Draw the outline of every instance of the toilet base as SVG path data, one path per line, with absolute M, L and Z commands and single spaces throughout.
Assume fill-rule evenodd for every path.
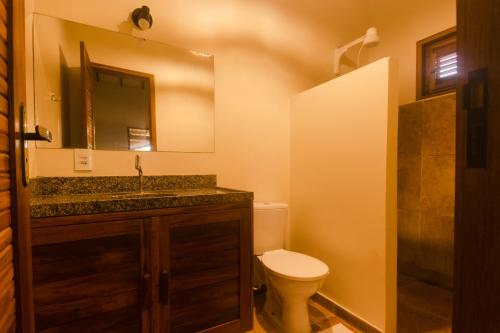
M 267 284 L 266 299 L 264 306 L 264 312 L 271 323 L 282 331 L 288 333 L 311 333 L 307 303 L 309 298 L 301 299 L 303 300 L 283 301 L 283 300 L 272 285 Z
M 307 333 L 311 332 L 311 327 L 309 321 L 308 311 L 307 304 L 307 300 L 304 302 L 283 302 L 282 319 L 282 326 L 284 331 L 288 333 Z

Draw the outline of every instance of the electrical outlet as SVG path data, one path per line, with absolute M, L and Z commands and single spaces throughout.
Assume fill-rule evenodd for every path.
M 90 149 L 74 149 L 74 170 L 77 171 L 92 171 L 93 163 L 93 151 Z

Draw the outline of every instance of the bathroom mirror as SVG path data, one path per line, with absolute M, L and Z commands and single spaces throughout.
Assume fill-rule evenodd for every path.
M 53 132 L 53 142 L 37 142 L 37 148 L 84 148 L 110 150 L 170 151 L 181 152 L 214 152 L 214 58 L 210 55 L 95 27 L 43 15 L 35 14 L 33 24 L 33 40 L 35 124 L 42 124 Z

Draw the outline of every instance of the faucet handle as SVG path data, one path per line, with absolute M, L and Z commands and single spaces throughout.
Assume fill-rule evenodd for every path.
M 139 155 L 136 155 L 135 158 L 135 169 L 138 170 L 142 169 L 141 166 L 141 159 Z

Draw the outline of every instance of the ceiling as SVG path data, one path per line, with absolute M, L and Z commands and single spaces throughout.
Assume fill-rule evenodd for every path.
M 329 32 L 338 31 L 342 34 L 357 30 L 361 33 L 368 17 L 365 2 L 369 0 L 216 0 L 146 0 L 139 2 L 135 0 L 126 0 L 114 1 L 91 0 L 79 1 L 72 1 L 69 6 L 67 0 L 30 0 L 35 11 L 76 21 L 83 22 L 125 32 L 131 29 L 128 19 L 130 12 L 135 8 L 141 5 L 148 5 L 154 18 L 154 25 L 152 30 L 146 33 L 149 38 L 172 41 L 181 35 L 183 41 L 189 43 L 190 38 L 198 43 L 203 40 L 211 40 L 234 34 L 253 35 L 264 29 L 270 30 L 279 25 L 290 25 L 303 24 L 317 31 Z M 293 26 L 290 32 L 294 31 Z

